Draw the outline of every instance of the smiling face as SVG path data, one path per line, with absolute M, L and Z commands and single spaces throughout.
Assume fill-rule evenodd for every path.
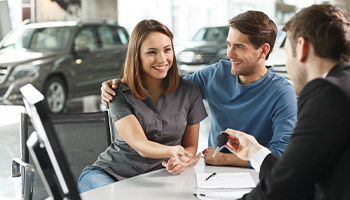
M 144 77 L 147 82 L 154 80 L 163 80 L 167 75 L 168 71 L 171 67 L 173 63 L 174 55 L 171 39 L 166 35 L 162 33 L 158 32 L 153 32 L 149 34 L 141 45 L 140 51 L 140 55 L 142 67 L 144 73 Z
M 247 35 L 242 33 L 238 30 L 234 28 L 230 27 L 227 39 L 227 55 L 231 62 L 231 74 L 238 76 L 254 76 L 259 67 L 263 66 L 265 69 L 265 59 L 262 59 L 262 47 L 255 49 L 253 45 L 249 40 Z

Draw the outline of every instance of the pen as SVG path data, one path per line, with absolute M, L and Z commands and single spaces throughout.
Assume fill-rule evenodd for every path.
M 206 181 L 215 176 L 216 174 L 216 172 L 214 172 L 208 176 L 205 180 Z
M 205 194 L 197 193 L 193 193 L 193 194 L 197 199 L 201 199 L 205 198 L 206 195 Z

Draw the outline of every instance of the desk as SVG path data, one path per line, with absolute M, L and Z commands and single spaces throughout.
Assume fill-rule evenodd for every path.
M 81 194 L 82 200 L 96 200 L 100 199 L 109 200 L 129 200 L 143 199 L 164 200 L 192 200 L 196 199 L 192 194 L 199 191 L 196 186 L 196 182 L 195 173 L 211 173 L 214 171 L 218 173 L 241 172 L 249 172 L 256 184 L 259 180 L 257 172 L 252 169 L 233 167 L 206 166 L 202 158 L 199 163 L 194 167 L 188 168 L 180 175 L 172 175 L 164 169 L 157 170 L 152 172 L 134 177 L 99 188 Z

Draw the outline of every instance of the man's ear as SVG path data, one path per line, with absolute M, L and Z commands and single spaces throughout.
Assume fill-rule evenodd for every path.
M 303 37 L 299 37 L 298 40 L 296 49 L 297 51 L 297 59 L 301 62 L 305 62 L 307 59 L 309 51 L 310 45 L 309 47 L 309 42 L 304 38 Z
M 263 59 L 265 59 L 267 55 L 270 51 L 270 45 L 268 43 L 264 43 L 262 46 L 261 51 L 261 55 Z

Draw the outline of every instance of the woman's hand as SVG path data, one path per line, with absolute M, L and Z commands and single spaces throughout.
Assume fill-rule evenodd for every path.
M 179 164 L 185 167 L 186 167 L 192 163 L 188 163 L 188 162 L 193 155 L 185 150 L 182 146 L 178 145 L 174 146 L 171 146 L 170 149 L 170 153 L 172 156 L 170 157 L 174 157 Z
M 176 159 L 175 157 L 171 157 L 168 161 L 163 161 L 162 164 L 166 169 L 168 172 L 174 175 L 177 175 L 182 173 L 186 167 L 191 167 L 196 165 L 201 157 L 201 155 L 203 154 L 199 153 L 195 156 L 190 158 L 185 156 L 181 156 L 181 160 L 186 163 L 191 163 L 186 166 L 181 165 Z
M 164 161 L 163 160 L 162 165 L 165 167 L 168 172 L 174 175 L 177 175 L 183 172 L 185 168 L 184 166 L 180 165 L 174 157 L 171 158 L 170 157 L 168 161 Z M 183 159 L 188 159 L 186 158 L 185 158 Z
M 185 167 L 188 167 L 193 166 L 197 163 L 200 158 L 200 154 L 197 154 L 197 155 L 193 157 L 193 154 L 190 153 L 185 150 L 184 147 L 180 146 L 181 145 L 177 145 L 175 146 L 171 146 L 170 149 L 170 153 L 172 156 L 170 157 L 174 157 L 179 164 Z

